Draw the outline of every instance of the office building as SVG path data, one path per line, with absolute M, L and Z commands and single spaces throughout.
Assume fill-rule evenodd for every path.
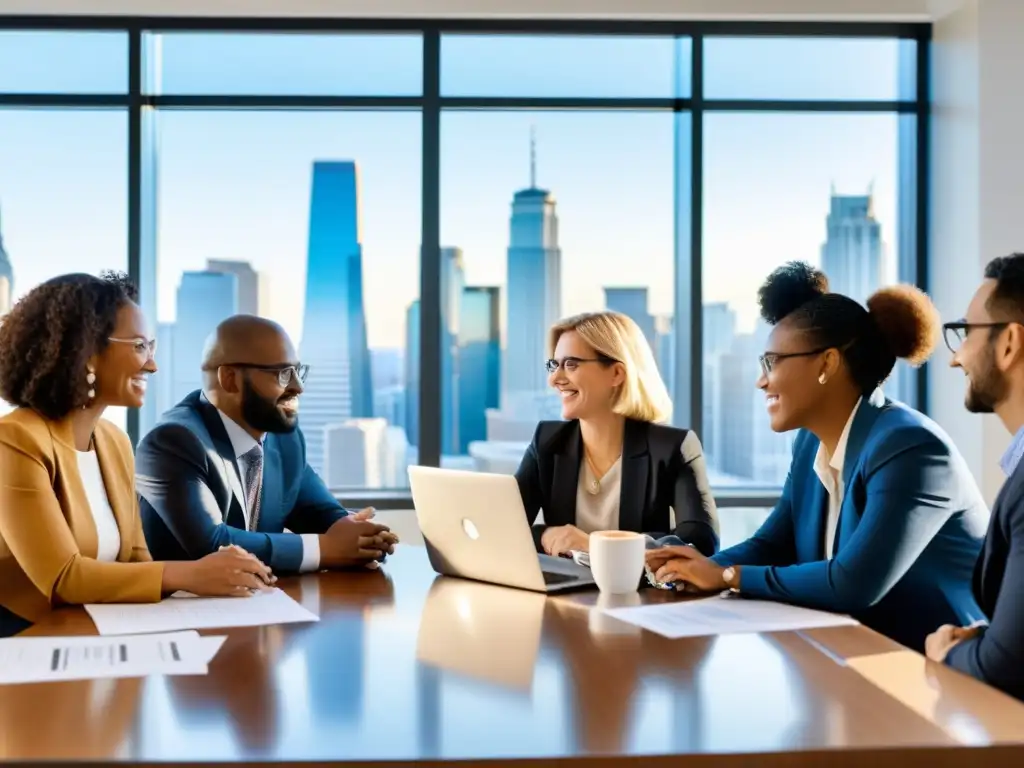
M 499 407 L 500 387 L 500 292 L 498 287 L 470 286 L 463 289 L 458 356 L 460 369 L 459 402 L 459 454 L 468 453 L 470 443 L 487 439 L 486 411 Z

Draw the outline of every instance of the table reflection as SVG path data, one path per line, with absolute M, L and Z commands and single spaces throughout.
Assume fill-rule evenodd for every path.
M 547 598 L 542 594 L 440 576 L 434 580 L 423 607 L 417 638 L 417 659 L 420 663 L 478 681 L 528 692 L 532 686 Z
M 281 660 L 286 644 L 285 635 L 280 626 L 262 627 L 257 633 L 230 636 L 209 666 L 207 675 L 166 677 L 166 685 L 180 728 L 190 731 L 203 731 L 215 725 L 233 735 L 232 741 L 248 754 L 262 755 L 273 749 L 280 734 L 280 693 L 274 673 L 275 667 Z
M 38 755 L 42 746 L 50 759 L 80 759 L 124 756 L 132 737 L 140 694 L 144 681 L 140 679 L 109 679 L 103 679 L 57 683 L 7 685 L 0 687 L 0 759 L 13 760 Z

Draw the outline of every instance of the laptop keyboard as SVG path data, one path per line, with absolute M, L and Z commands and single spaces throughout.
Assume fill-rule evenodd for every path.
M 566 574 L 542 571 L 545 583 L 548 585 L 555 585 L 577 580 L 578 576 Z

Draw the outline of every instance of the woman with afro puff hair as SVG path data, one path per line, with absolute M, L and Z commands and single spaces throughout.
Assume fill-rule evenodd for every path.
M 141 407 L 148 375 L 155 373 L 154 348 L 133 287 L 122 274 L 106 273 L 100 277 L 83 274 L 64 275 L 38 285 L 17 303 L 0 324 L 0 395 L 16 408 L 0 420 L 0 636 L 8 636 L 28 627 L 56 605 L 110 602 L 154 602 L 179 589 L 203 595 L 248 595 L 274 581 L 270 571 L 251 554 L 229 547 L 195 562 L 153 562 L 143 536 L 134 484 L 134 458 L 128 437 L 101 415 L 107 407 Z
M 790 263 L 773 272 L 758 292 L 762 318 L 773 327 L 760 361 L 762 374 L 755 385 L 764 392 L 771 428 L 778 433 L 797 430 L 791 467 L 778 504 L 753 537 L 708 559 L 691 548 L 666 548 L 648 553 L 657 577 L 693 592 L 733 590 L 746 597 L 779 601 L 853 616 L 864 624 L 919 652 L 929 631 L 944 623 L 963 626 L 984 618 L 972 595 L 971 576 L 988 524 L 988 510 L 966 464 L 946 434 L 923 414 L 885 397 L 880 389 L 900 358 L 918 366 L 930 356 L 939 334 L 939 316 L 927 295 L 905 284 L 879 290 L 868 299 L 866 308 L 849 297 L 829 292 L 826 275 L 805 263 Z

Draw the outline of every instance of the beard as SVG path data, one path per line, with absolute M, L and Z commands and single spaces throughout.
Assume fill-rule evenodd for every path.
M 290 393 L 286 393 L 276 400 L 271 401 L 259 395 L 246 377 L 243 381 L 242 394 L 242 416 L 246 423 L 255 430 L 267 433 L 289 433 L 295 430 L 297 426 L 297 416 L 283 413 L 278 406 L 281 401 L 295 397 Z
M 965 406 L 968 411 L 975 413 L 992 413 L 999 404 L 1005 399 L 1008 388 L 1008 382 L 994 364 L 993 351 L 990 345 L 976 373 L 969 376 L 968 381 L 968 390 L 965 397 Z

